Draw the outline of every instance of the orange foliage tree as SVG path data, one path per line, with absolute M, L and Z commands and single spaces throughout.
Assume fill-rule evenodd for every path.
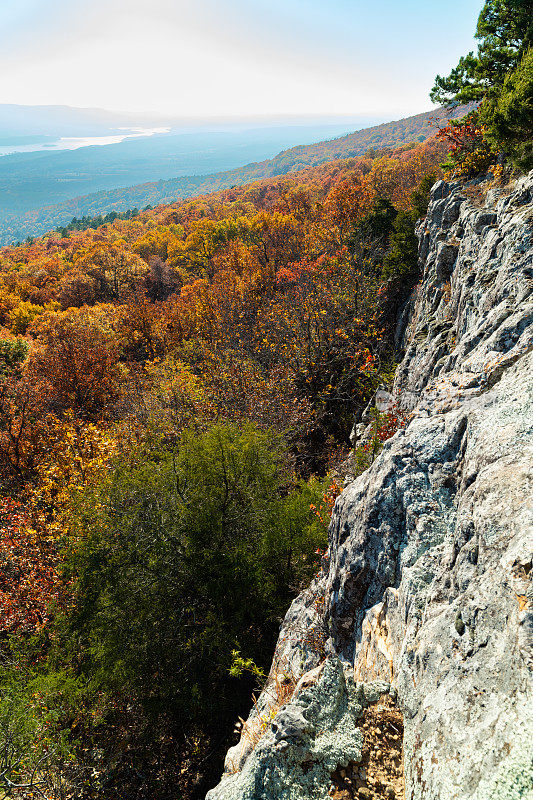
M 47 620 L 51 602 L 59 599 L 61 592 L 61 584 L 58 573 L 58 555 L 55 542 L 38 534 L 30 525 L 30 515 L 21 503 L 9 497 L 0 498 L 0 637 L 19 631 L 30 632 L 43 625 Z
M 86 309 L 72 310 L 45 315 L 34 324 L 32 332 L 36 337 L 35 347 L 30 360 L 29 371 L 47 384 L 50 407 L 56 410 L 71 408 L 83 415 L 93 418 L 108 410 L 119 397 L 122 372 L 119 363 L 119 352 L 116 335 Z

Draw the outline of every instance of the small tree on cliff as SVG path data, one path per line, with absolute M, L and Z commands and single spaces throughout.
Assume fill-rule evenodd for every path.
M 517 68 L 508 75 L 497 99 L 487 109 L 484 115 L 488 122 L 486 136 L 490 143 L 507 153 L 513 163 L 520 169 L 525 171 L 533 168 L 533 51 L 531 47 L 525 54 Z

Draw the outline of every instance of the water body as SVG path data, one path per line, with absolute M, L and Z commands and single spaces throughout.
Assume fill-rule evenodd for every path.
M 17 153 L 24 153 L 40 151 L 52 152 L 62 150 L 75 150 L 86 146 L 116 144 L 128 139 L 152 136 L 156 134 L 164 134 L 170 131 L 170 127 L 159 127 L 155 128 L 119 128 L 120 133 L 102 136 L 78 137 L 62 137 L 55 140 L 45 136 L 41 141 L 34 137 L 30 137 L 35 140 L 28 143 L 0 144 L 0 157 Z

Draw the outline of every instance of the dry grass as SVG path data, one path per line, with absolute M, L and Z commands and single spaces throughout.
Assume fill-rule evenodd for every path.
M 511 193 L 514 187 L 514 180 L 510 171 L 498 165 L 491 168 L 488 179 L 481 184 L 469 186 L 465 186 L 461 188 L 461 193 L 467 197 L 472 205 L 477 208 L 482 208 L 485 204 L 487 194 L 490 189 L 497 189 L 501 198 Z M 490 179 L 490 174 L 492 174 L 492 179 Z

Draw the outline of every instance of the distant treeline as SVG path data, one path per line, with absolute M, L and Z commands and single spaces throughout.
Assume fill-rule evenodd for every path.
M 55 230 L 63 238 L 68 237 L 72 231 L 82 231 L 91 228 L 95 229 L 105 224 L 112 223 L 116 220 L 129 220 L 135 217 L 140 213 L 138 208 L 134 208 L 123 212 L 112 211 L 104 215 L 101 214 L 94 216 L 85 215 L 80 218 L 74 217 L 71 222 L 64 226 L 58 226 Z M 148 205 L 141 210 L 149 210 L 153 207 Z

